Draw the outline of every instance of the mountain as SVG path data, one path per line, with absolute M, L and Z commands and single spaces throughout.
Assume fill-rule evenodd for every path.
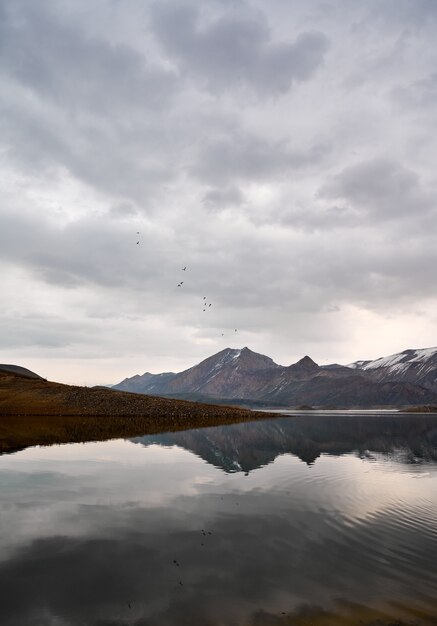
M 357 361 L 347 366 L 350 368 L 367 372 L 373 380 L 380 382 L 394 381 L 410 383 L 424 387 L 437 393 L 437 348 L 428 348 L 424 349 L 408 349 L 402 352 L 385 357 L 372 361 Z
M 280 366 L 276 364 L 268 357 L 255 353 L 246 347 L 240 350 L 228 348 L 206 359 L 199 364 L 181 373 L 175 377 L 166 385 L 167 393 L 185 393 L 190 392 L 222 398 L 231 397 L 251 398 L 259 395 L 260 391 L 274 375 Z
M 246 347 L 242 349 L 228 348 L 206 359 L 200 363 L 178 374 L 169 373 L 154 375 L 149 373 L 126 379 L 112 388 L 140 393 L 174 397 L 193 400 L 241 403 L 253 402 L 276 406 L 298 406 L 303 405 L 365 408 L 389 406 L 407 406 L 432 404 L 437 402 L 437 389 L 417 382 L 412 375 L 399 380 L 392 376 L 380 376 L 368 365 L 372 362 L 358 362 L 350 366 L 332 365 L 321 367 L 308 356 L 289 366 L 278 365 L 269 357 L 256 353 Z M 426 381 L 432 381 L 432 368 L 426 370 Z M 437 363 L 433 375 L 437 372 Z
M 136 393 L 144 393 L 144 389 L 147 388 L 147 393 L 153 395 L 153 392 L 159 392 L 161 388 L 173 378 L 177 374 L 171 373 L 152 374 L 147 372 L 142 375 L 134 375 L 133 377 L 127 378 L 117 385 L 110 387 L 113 389 Z
M 241 398 L 256 398 L 266 383 L 280 368 L 272 359 L 263 355 L 256 353 L 246 347 L 240 350 L 228 348 L 206 359 L 197 365 L 177 374 L 168 374 L 154 375 L 147 373 L 142 376 L 136 376 L 126 379 L 112 388 L 119 390 L 134 391 L 139 393 L 172 395 L 190 394 L 220 398 L 236 397 Z

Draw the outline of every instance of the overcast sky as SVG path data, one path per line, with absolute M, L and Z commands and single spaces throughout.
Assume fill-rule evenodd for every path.
M 247 346 L 286 366 L 307 354 L 321 364 L 375 358 L 407 348 L 437 346 L 437 183 L 436 176 L 437 138 L 437 2 L 433 0 L 268 0 L 156 0 L 0 0 L 0 195 L 1 362 L 26 366 L 51 379 L 82 384 L 114 383 L 139 372 L 179 371 L 224 348 Z

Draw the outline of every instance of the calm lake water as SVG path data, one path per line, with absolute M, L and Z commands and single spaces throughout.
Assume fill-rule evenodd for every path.
M 0 625 L 26 626 L 207 625 L 365 624 L 392 623 L 396 618 L 412 624 L 437 624 L 437 416 L 376 414 L 326 415 L 309 413 L 271 420 L 124 440 L 29 449 L 0 458 Z

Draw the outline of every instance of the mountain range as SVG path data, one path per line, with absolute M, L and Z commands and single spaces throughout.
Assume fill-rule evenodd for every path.
M 308 356 L 289 366 L 278 365 L 269 357 L 255 352 L 246 347 L 242 349 L 226 348 L 183 372 L 154 374 L 148 373 L 127 378 L 111 388 L 143 394 L 219 403 L 233 403 L 260 406 L 300 406 L 347 408 L 395 407 L 433 404 L 437 404 L 437 348 L 409 349 L 397 354 L 371 361 L 357 361 L 346 366 L 335 364 L 320 366 Z

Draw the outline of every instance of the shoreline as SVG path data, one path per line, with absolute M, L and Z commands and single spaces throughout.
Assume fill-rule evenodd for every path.
M 278 415 L 230 406 L 221 406 L 115 391 L 109 389 L 78 387 L 8 374 L 0 373 L 0 453 L 12 452 L 31 446 L 94 441 L 197 428 L 266 419 Z
M 275 415 L 248 411 L 243 415 L 231 409 L 228 415 L 191 416 L 191 417 L 154 418 L 150 416 L 125 416 L 41 415 L 0 415 L 0 455 L 17 452 L 29 447 L 89 442 L 138 437 L 145 435 L 196 429 L 269 419 L 279 417 Z

